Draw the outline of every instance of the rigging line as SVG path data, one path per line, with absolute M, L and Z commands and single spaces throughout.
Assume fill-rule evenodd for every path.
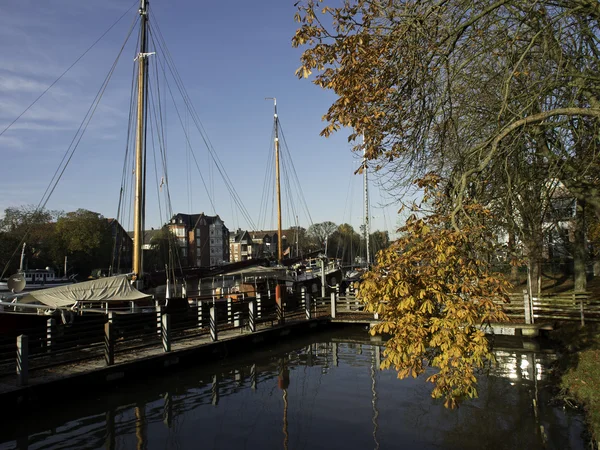
M 274 159 L 273 155 L 274 133 L 274 127 L 273 127 L 265 167 L 265 175 L 263 181 L 263 186 L 261 194 L 261 201 L 259 207 L 258 223 L 260 228 L 264 230 L 264 225 L 266 221 L 267 213 L 267 206 L 269 198 L 269 187 L 272 187 L 272 183 Z
M 95 112 L 113 74 L 125 46 L 134 28 L 137 18 L 136 18 L 113 64 L 80 125 L 66 151 L 40 201 L 34 211 L 35 213 L 44 209 L 62 177 L 72 158 Z M 28 236 L 34 224 L 31 224 L 25 232 L 19 244 L 8 259 L 0 277 L 3 278 L 10 263 Z M 65 163 L 65 159 L 70 152 L 70 155 Z M 60 169 L 64 162 L 62 170 Z
M 293 162 L 283 131 L 283 129 L 278 118 L 277 120 L 279 125 L 280 135 L 284 145 L 283 146 L 288 154 L 290 159 L 292 162 L 293 173 L 299 190 L 300 196 L 304 206 L 311 225 L 315 224 L 314 223 L 311 215 L 300 183 Z
M 135 72 L 135 65 L 132 65 L 132 79 L 130 95 L 130 100 L 128 124 L 125 147 L 121 184 L 117 209 L 116 220 L 123 225 L 124 225 L 122 218 L 124 198 L 127 186 L 128 167 L 127 160 L 131 150 L 130 140 L 132 135 L 131 131 L 133 126 L 134 96 L 135 88 L 137 84 L 137 77 L 134 76 Z M 114 247 L 116 247 L 116 240 L 114 240 Z M 113 256 L 115 251 L 113 247 Z
M 178 83 L 177 77 L 167 59 L 167 66 L 172 75 L 187 108 L 192 114 L 192 118 L 213 159 L 222 177 L 225 182 L 226 186 L 234 200 L 242 212 L 242 214 L 250 226 L 256 229 L 251 218 L 234 188 L 226 173 L 224 173 L 224 168 L 219 165 L 220 162 L 214 153 L 214 149 L 210 150 L 212 145 L 207 142 L 207 137 L 203 132 L 203 128 L 200 121 L 191 104 L 188 96 L 183 86 Z M 214 210 L 216 213 L 216 209 L 213 202 L 200 171 L 198 162 L 193 151 L 192 152 L 195 162 L 203 181 L 206 190 Z M 172 91 L 169 83 L 166 83 L 172 98 L 178 115 L 180 114 L 176 105 Z M 189 138 L 186 134 L 186 138 L 189 142 Z M 159 46 L 163 44 L 158 42 Z
M 116 59 L 104 80 L 101 86 L 84 117 L 80 125 L 61 160 L 42 197 L 41 203 L 47 195 L 50 188 L 55 181 L 61 167 L 72 150 L 72 147 L 80 132 L 91 111 L 94 107 L 94 103 L 98 101 L 98 97 L 106 88 L 108 81 L 112 75 L 113 72 L 126 44 L 130 37 L 137 22 L 138 18 L 136 17 L 117 56 Z
M 181 94 L 185 104 L 190 111 L 194 122 L 208 150 L 210 155 L 226 186 L 231 195 L 235 197 L 236 202 L 248 224 L 256 231 L 256 228 L 248 212 L 245 208 L 224 167 L 213 147 L 196 110 L 177 70 L 172 57 L 165 42 L 157 20 L 154 20 L 158 34 L 159 39 L 158 43 L 167 57 L 166 59 L 167 65 Z
M 167 87 L 169 91 L 176 113 L 183 130 L 187 142 L 189 145 L 189 137 L 185 129 L 182 118 L 173 95 L 170 85 L 167 80 Z M 209 200 L 214 210 L 215 208 L 214 204 L 207 186 L 203 176 L 200 169 L 199 164 L 197 160 L 194 152 L 192 150 L 191 154 L 192 156 L 201 179 Z
M 97 44 L 120 22 L 139 1 L 136 0 L 100 37 L 89 47 L 52 83 L 28 106 L 7 126 L 0 132 L 0 137 L 7 131 L 33 106 L 56 84 Z
M 159 139 L 159 146 L 161 150 L 161 155 L 166 155 L 166 150 L 162 145 L 161 137 L 164 130 L 164 126 L 163 122 L 159 120 L 159 114 L 156 113 L 157 107 L 160 112 L 160 97 L 158 94 L 158 73 L 156 70 L 157 78 L 157 89 L 158 105 L 154 98 L 154 91 L 149 89 L 149 98 L 150 102 L 153 107 L 151 110 L 151 116 L 154 118 L 156 130 L 156 134 Z M 173 251 L 171 239 L 169 242 L 169 265 L 173 271 L 173 278 L 175 281 L 175 276 L 174 269 L 177 264 L 181 271 L 182 269 L 182 264 L 180 256 L 177 251 Z M 165 181 L 165 189 L 169 194 L 165 196 L 165 203 L 167 203 L 166 207 L 170 207 L 170 194 L 168 183 L 168 181 Z M 162 210 L 160 204 L 160 195 L 158 192 L 159 208 L 159 216 L 162 216 Z M 152 143 L 154 148 L 154 134 L 151 134 Z M 167 179 L 166 174 L 166 167 L 162 166 L 165 170 L 165 179 Z M 157 170 L 156 163 L 155 165 L 155 173 Z M 159 192 L 158 183 L 157 185 L 157 189 Z M 156 175 L 158 179 L 158 174 L 156 174 Z M 152 120 L 150 122 L 152 125 Z

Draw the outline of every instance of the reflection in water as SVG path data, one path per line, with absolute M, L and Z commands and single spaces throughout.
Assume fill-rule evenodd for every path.
M 273 348 L 159 378 L 145 380 L 143 384 L 125 384 L 102 396 L 79 398 L 75 394 L 61 402 L 29 413 L 26 420 L 11 418 L 2 422 L 0 449 L 24 448 L 35 449 L 135 449 L 194 448 L 297 449 L 434 448 L 438 449 L 583 448 L 581 417 L 550 404 L 550 394 L 546 388 L 546 367 L 556 356 L 538 351 L 527 351 L 521 347 L 496 349 L 497 365 L 479 384 L 480 398 L 466 403 L 454 411 L 445 410 L 441 402 L 430 399 L 431 387 L 422 380 L 397 380 L 395 371 L 380 371 L 382 341 L 372 340 L 364 330 L 343 330 L 283 344 Z

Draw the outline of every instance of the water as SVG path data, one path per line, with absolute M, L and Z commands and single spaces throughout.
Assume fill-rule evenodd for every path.
M 496 351 L 499 366 L 490 376 L 482 376 L 479 387 L 480 398 L 463 404 L 458 410 L 446 410 L 441 402 L 430 399 L 431 388 L 422 380 L 397 380 L 395 371 L 377 371 L 377 362 L 382 352 L 381 344 L 360 328 L 318 334 L 306 339 L 287 342 L 261 351 L 165 376 L 140 379 L 139 383 L 123 385 L 102 395 L 82 392 L 64 392 L 63 398 L 46 408 L 38 408 L 24 417 L 2 422 L 0 434 L 0 449 L 18 448 L 41 449 L 197 449 L 391 449 L 535 449 L 539 448 L 584 449 L 582 416 L 552 403 L 546 380 L 546 368 L 555 355 L 508 348 Z

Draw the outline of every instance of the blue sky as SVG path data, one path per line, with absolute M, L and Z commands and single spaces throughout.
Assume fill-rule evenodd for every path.
M 258 223 L 266 167 L 272 146 L 273 103 L 264 97 L 277 97 L 280 120 L 313 222 L 351 223 L 356 229 L 362 221 L 362 179 L 353 173 L 359 165 L 343 131 L 327 139 L 318 136 L 325 123 L 320 119 L 335 96 L 294 75 L 302 51 L 291 47 L 291 38 L 296 28 L 294 0 L 230 1 L 153 0 L 150 5 L 185 86 L 209 138 L 253 221 L 266 228 L 275 227 L 274 215 L 267 211 L 267 219 Z M 120 48 L 138 9 L 131 0 L 104 0 L 97 2 L 74 0 L 54 0 L 50 2 L 27 0 L 6 0 L 0 6 L 0 52 L 3 62 L 0 66 L 0 132 L 20 113 L 131 6 L 129 13 L 33 107 L 0 138 L 1 165 L 0 208 L 38 203 Z M 116 217 L 122 175 L 135 41 L 135 37 L 128 44 L 97 111 L 47 208 L 69 211 L 84 207 L 110 217 Z M 169 182 L 173 212 L 215 213 L 195 167 L 188 171 L 189 154 L 182 129 L 173 110 L 166 115 Z M 229 228 L 250 228 L 237 209 L 216 170 L 210 164 L 208 152 L 199 135 L 189 128 L 190 140 L 217 210 Z M 376 207 L 391 200 L 374 183 L 371 188 L 372 228 L 393 231 L 397 226 L 397 206 Z M 158 212 L 154 176 L 148 182 L 147 228 L 160 226 L 166 215 Z M 286 198 L 283 227 L 293 225 Z M 300 226 L 310 226 L 307 214 L 299 213 Z M 126 228 L 131 228 L 128 217 L 121 218 Z

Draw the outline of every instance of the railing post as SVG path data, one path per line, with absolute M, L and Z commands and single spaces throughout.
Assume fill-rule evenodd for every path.
M 334 319 L 336 318 L 336 293 L 334 292 L 332 292 L 330 298 L 331 296 L 331 318 Z
M 204 327 L 203 315 L 204 309 L 203 303 L 199 298 L 197 301 L 197 321 L 199 329 Z
M 105 343 L 104 350 L 105 362 L 108 367 L 114 364 L 115 347 L 114 328 L 113 316 L 113 312 L 109 312 L 107 315 L 108 317 L 104 327 L 105 337 Z
M 171 315 L 167 313 L 162 315 L 162 319 L 161 323 L 162 327 L 162 344 L 164 352 L 171 352 L 171 336 L 170 329 Z
M 160 336 L 162 335 L 162 323 L 163 307 L 157 304 L 156 309 L 156 323 L 157 335 Z
M 214 306 L 210 308 L 210 331 L 211 339 L 212 341 L 216 341 L 218 340 L 217 319 L 217 311 L 215 306 Z
M 306 319 L 309 320 L 312 318 L 311 305 L 311 295 L 308 293 L 306 293 L 305 299 L 305 303 L 304 308 L 305 306 L 305 311 Z
M 528 291 L 524 289 L 523 293 L 524 297 L 524 309 L 525 323 L 528 324 L 532 324 L 532 311 L 531 304 L 532 300 L 530 296 L 528 295 Z
M 55 326 L 55 319 L 51 318 L 49 318 L 46 323 L 46 347 L 48 352 L 50 352 L 52 348 L 53 342 L 53 337 Z
M 262 306 L 261 295 L 260 293 L 256 293 L 256 316 L 257 318 L 261 318 L 262 316 Z
M 20 386 L 25 386 L 28 384 L 29 358 L 28 335 L 19 335 L 16 339 L 17 348 L 16 361 L 17 385 Z
M 256 304 L 255 300 L 251 300 L 248 304 L 249 308 L 249 328 L 251 332 L 255 332 L 256 330 L 256 323 L 255 319 L 256 315 Z
M 232 300 L 233 299 L 229 298 L 227 300 L 227 320 L 229 324 L 232 324 L 233 322 L 233 315 Z

